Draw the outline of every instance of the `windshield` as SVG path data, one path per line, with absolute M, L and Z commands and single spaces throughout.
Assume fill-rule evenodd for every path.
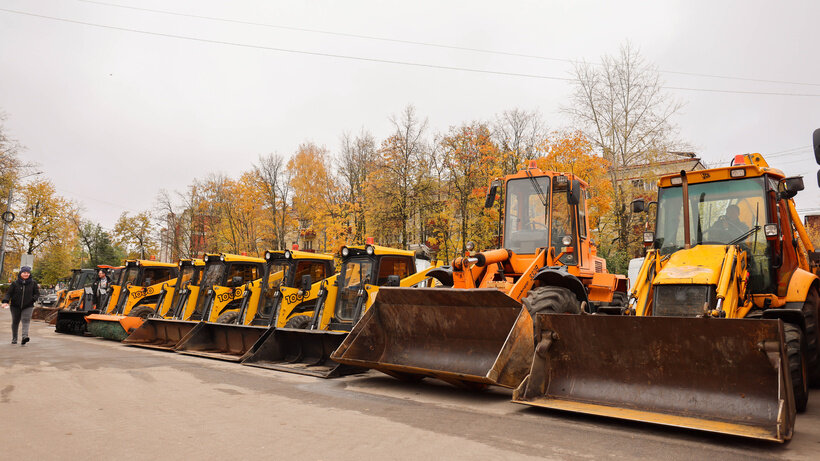
M 123 278 L 123 285 L 132 284 L 132 285 L 136 284 L 139 272 L 139 267 L 134 266 L 126 268 L 125 274 Z
M 204 310 L 207 298 L 208 290 L 214 285 L 221 283 L 225 270 L 225 264 L 220 262 L 207 264 L 204 270 L 195 308 L 195 312 L 191 318 L 198 321 Z
M 340 287 L 339 299 L 337 300 L 336 317 L 342 320 L 352 320 L 358 298 L 358 291 L 362 287 L 362 283 L 372 283 L 370 280 L 373 268 L 373 262 L 368 259 L 352 259 L 347 261 L 343 264 L 341 272 L 342 276 Z
M 689 185 L 690 232 L 691 244 L 737 244 L 749 255 L 750 289 L 753 293 L 767 290 L 770 284 L 770 274 L 769 259 L 767 255 L 768 245 L 762 227 L 768 221 L 764 177 L 722 181 Z M 684 242 L 682 195 L 682 187 L 670 187 L 659 190 L 658 219 L 656 234 L 656 243 L 662 254 L 669 254 L 683 248 Z
M 291 271 L 291 264 L 284 262 L 276 262 L 269 265 L 268 286 L 267 284 L 268 291 L 273 291 L 279 288 L 286 281 L 290 271 Z M 286 283 L 285 286 L 289 286 Z
M 537 248 L 546 246 L 548 239 L 547 212 L 549 201 L 550 182 L 548 177 L 539 177 L 535 178 L 524 178 L 507 181 L 507 188 L 505 214 L 504 243 L 503 247 L 517 253 L 534 254 Z
M 71 290 L 79 288 L 79 284 L 81 275 L 81 273 L 77 272 L 72 277 L 68 286 L 69 286 L 70 291 Z

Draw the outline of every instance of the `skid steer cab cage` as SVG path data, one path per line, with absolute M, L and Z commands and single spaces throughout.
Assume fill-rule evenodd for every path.
M 200 323 L 181 341 L 173 349 L 180 353 L 237 362 L 245 355 L 271 326 L 284 326 L 289 318 L 297 315 L 312 316 L 311 308 L 315 306 L 322 280 L 335 273 L 333 255 L 306 252 L 295 250 L 267 251 L 265 255 L 265 271 L 262 280 L 253 287 L 253 292 L 259 295 L 250 297 L 251 292 L 246 290 L 246 296 L 238 310 L 234 323 Z M 321 281 L 314 283 L 310 283 L 317 279 Z
M 536 333 L 538 340 L 528 376 L 514 392 L 513 402 L 535 406 L 781 442 L 792 437 L 796 411 L 785 349 L 783 323 L 777 320 L 649 317 L 589 315 L 537 314 Z
M 340 274 L 323 281 L 312 315 L 306 328 L 277 328 L 268 330 L 242 359 L 242 364 L 246 365 L 327 378 L 362 372 L 363 368 L 347 366 L 336 362 L 330 358 L 331 353 L 338 347 L 376 299 L 376 293 L 384 286 L 413 287 L 430 283 L 429 271 L 438 267 L 438 263 L 429 266 L 420 271 L 416 270 L 416 252 L 367 244 L 363 246 L 342 247 L 342 268 Z

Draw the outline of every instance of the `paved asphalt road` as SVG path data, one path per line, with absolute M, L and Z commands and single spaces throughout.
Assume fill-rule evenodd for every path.
M 754 459 L 820 459 L 820 391 L 813 391 L 807 413 L 798 416 L 794 440 L 782 446 L 738 438 L 526 407 L 509 403 L 509 391 L 465 392 L 431 380 L 412 385 L 372 372 L 363 375 L 327 380 L 242 366 L 232 363 L 130 347 L 99 339 L 57 334 L 42 322 L 32 322 L 32 342 L 24 347 L 10 344 L 10 311 L 0 311 L 0 459 L 250 459 L 254 458 L 335 460 L 340 459 L 703 459 L 707 460 Z

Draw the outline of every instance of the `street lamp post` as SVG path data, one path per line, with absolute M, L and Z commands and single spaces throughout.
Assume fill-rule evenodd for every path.
M 7 234 L 9 225 L 14 219 L 14 215 L 11 211 L 11 208 L 13 196 L 13 191 L 14 187 L 12 182 L 9 187 L 9 192 L 7 201 L 6 212 L 2 213 L 3 226 L 2 239 L 0 239 L 0 273 L 1 275 L 4 267 L 6 250 L 5 251 Z M 41 171 L 18 178 L 21 180 L 33 176 L 41 174 Z

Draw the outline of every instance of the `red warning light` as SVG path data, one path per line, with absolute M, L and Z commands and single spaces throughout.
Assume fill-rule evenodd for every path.
M 533 159 L 529 161 L 528 169 L 533 169 L 537 168 L 537 161 Z
M 248 253 L 244 251 L 242 253 L 241 251 L 241 256 L 248 256 Z
M 737 154 L 739 155 L 735 155 L 733 165 L 744 165 L 745 163 L 745 156 L 741 154 Z
M 299 246 L 298 243 L 293 243 L 292 246 L 292 250 L 299 250 Z
M 370 245 L 374 245 L 374 238 L 372 237 L 367 237 L 366 240 L 366 244 Z

